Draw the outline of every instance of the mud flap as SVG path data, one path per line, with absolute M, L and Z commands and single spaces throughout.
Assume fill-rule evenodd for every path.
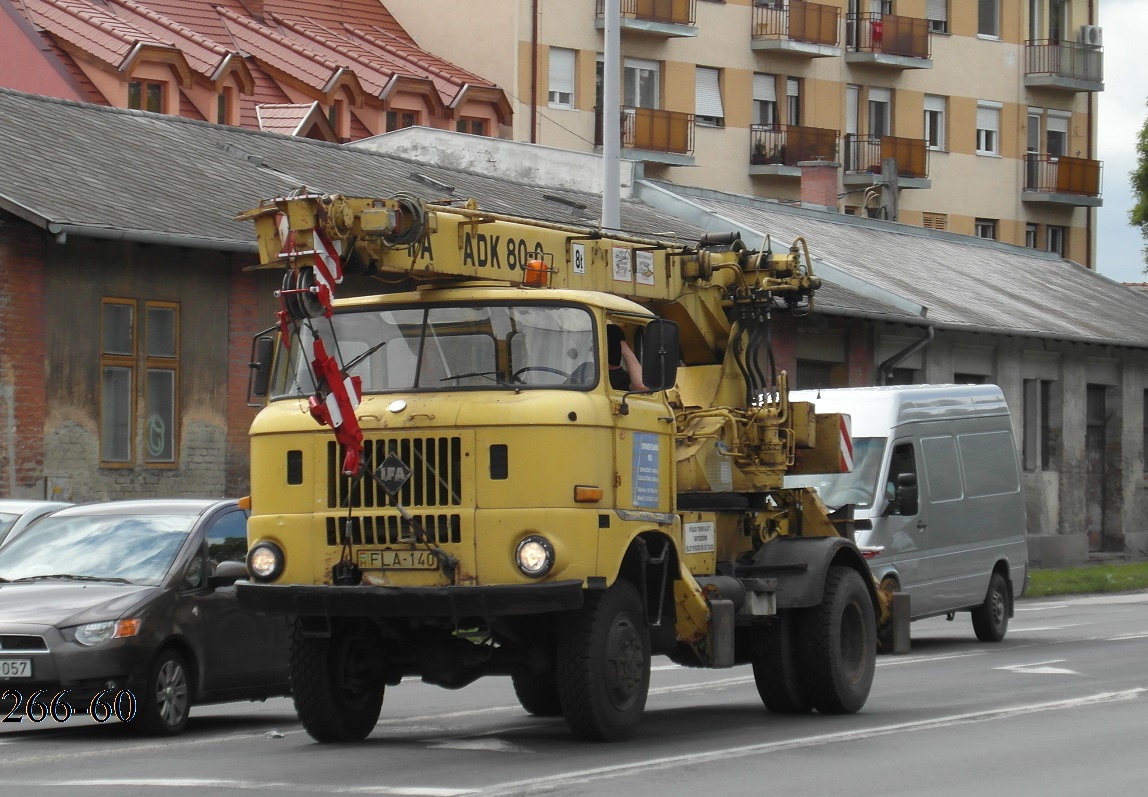
M 733 601 L 718 599 L 709 601 L 711 615 L 709 640 L 710 644 L 710 666 L 717 668 L 728 668 L 735 665 L 735 610 Z

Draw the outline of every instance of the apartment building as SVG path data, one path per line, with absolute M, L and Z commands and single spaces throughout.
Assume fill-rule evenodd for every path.
M 641 162 L 647 177 L 798 203 L 802 198 L 800 162 L 836 163 L 836 189 L 814 204 L 1055 252 L 1092 268 L 1094 261 L 1095 208 L 1100 206 L 1101 165 L 1096 159 L 1096 93 L 1103 90 L 1103 47 L 1096 0 L 620 0 L 623 157 Z M 563 149 L 591 152 L 600 147 L 605 0 L 490 0 L 478 5 L 443 0 L 386 0 L 387 8 L 418 43 L 503 87 L 514 105 L 513 138 Z

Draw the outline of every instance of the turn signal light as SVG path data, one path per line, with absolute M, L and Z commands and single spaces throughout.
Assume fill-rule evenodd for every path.
M 597 503 L 603 500 L 604 492 L 602 488 L 593 486 L 577 485 L 574 488 L 574 501 L 581 503 Z

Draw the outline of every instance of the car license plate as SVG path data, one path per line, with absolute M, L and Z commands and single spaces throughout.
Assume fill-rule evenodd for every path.
M 431 552 L 424 550 L 358 550 L 359 567 L 366 569 L 386 569 L 411 570 L 434 569 L 438 567 L 437 557 Z
M 32 678 L 32 668 L 30 659 L 0 659 L 0 679 L 9 678 Z

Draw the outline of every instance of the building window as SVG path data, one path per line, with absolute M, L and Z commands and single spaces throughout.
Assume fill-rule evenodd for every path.
M 954 372 L 953 381 L 954 384 L 985 384 L 988 378 L 984 375 L 965 373 Z
M 574 109 L 575 61 L 575 50 L 550 46 L 549 51 L 549 76 L 548 103 L 550 107 L 569 109 Z
M 462 118 L 456 121 L 456 130 L 459 132 L 482 136 L 486 135 L 486 120 L 482 119 L 468 118 Z
M 1023 466 L 1026 471 L 1049 470 L 1052 462 L 1054 442 L 1054 435 L 1057 425 L 1055 418 L 1060 409 L 1054 405 L 1053 381 L 1030 379 L 1023 382 L 1023 415 L 1022 456 Z
M 1143 446 L 1142 450 L 1143 470 L 1148 475 L 1148 390 L 1144 391 L 1142 404 L 1143 422 Z
M 1046 123 L 1046 152 L 1049 156 L 1058 157 L 1066 155 L 1068 151 L 1068 142 L 1070 114 L 1051 111 L 1049 110 Z
M 232 108 L 234 104 L 234 89 L 231 87 L 224 87 L 217 96 L 217 123 L 223 125 L 231 124 L 232 114 Z
M 152 81 L 130 81 L 128 85 L 128 108 L 158 113 L 164 113 L 165 87 L 163 83 Z
M 1000 104 L 981 102 L 977 105 L 976 120 L 977 128 L 976 149 L 978 155 L 999 155 Z
M 134 444 L 137 439 L 142 442 L 144 464 L 163 466 L 176 464 L 176 427 L 178 411 L 179 304 L 167 302 L 144 302 L 143 343 L 139 346 L 137 317 L 138 301 L 108 297 L 102 304 L 101 346 L 100 437 L 101 462 L 107 466 L 133 465 L 137 459 Z M 142 396 L 136 395 L 142 381 Z
M 772 74 L 756 73 L 753 76 L 753 114 L 754 124 L 774 128 L 778 127 L 779 121 L 776 90 L 776 76 Z
M 724 126 L 724 110 L 722 100 L 720 84 L 720 71 L 716 68 L 697 66 L 695 74 L 695 118 L 697 123 L 705 125 L 718 126 Z
M 926 17 L 930 31 L 936 33 L 948 33 L 948 0 L 926 0 Z
M 927 229 L 938 230 L 948 230 L 948 218 L 947 214 L 934 212 L 923 212 L 922 222 L 922 226 Z
M 997 239 L 997 219 L 976 218 L 975 221 L 975 235 L 981 238 L 995 240 Z
M 1055 253 L 1061 257 L 1065 257 L 1065 248 L 1066 228 L 1061 226 L 1056 226 L 1050 225 L 1046 227 L 1046 247 L 1047 251 Z
M 786 123 L 790 126 L 797 126 L 801 125 L 800 81 L 796 78 L 787 78 L 787 116 Z
M 796 363 L 796 389 L 802 390 L 806 389 L 829 388 L 835 387 L 833 373 L 838 364 L 822 361 L 799 359 Z
M 872 87 L 868 90 L 869 132 L 871 136 L 878 137 L 891 134 L 891 105 L 892 93 L 890 89 Z
M 999 0 L 978 0 L 978 34 L 983 36 L 998 37 L 1000 28 L 999 21 L 1000 13 Z
M 1034 249 L 1038 248 L 1038 225 L 1030 223 L 1026 223 L 1025 240 L 1025 246 L 1028 248 Z
M 328 110 L 328 120 L 335 133 L 337 138 L 341 140 L 347 138 L 345 130 L 344 121 L 346 117 L 346 102 L 343 100 L 334 100 Z
M 418 125 L 418 116 L 416 112 L 412 111 L 386 111 L 386 131 L 388 132 Z
M 945 128 L 945 117 L 946 97 L 926 94 L 924 102 L 925 135 L 927 146 L 934 150 L 944 150 L 946 145 Z

